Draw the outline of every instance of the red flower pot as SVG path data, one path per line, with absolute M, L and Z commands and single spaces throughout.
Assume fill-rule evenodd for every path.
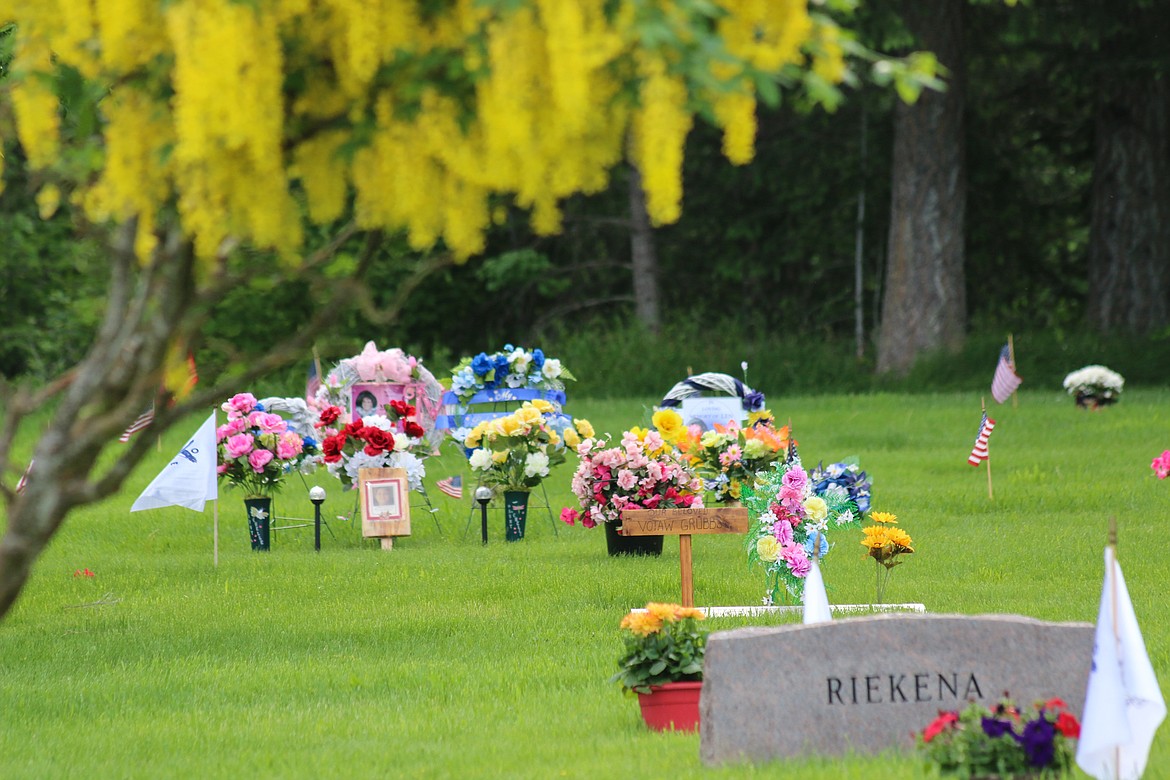
M 673 682 L 658 686 L 652 686 L 649 694 L 637 693 L 643 719 L 650 728 L 657 731 L 672 729 L 677 731 L 692 732 L 697 729 L 699 722 L 699 703 L 702 681 L 694 682 Z

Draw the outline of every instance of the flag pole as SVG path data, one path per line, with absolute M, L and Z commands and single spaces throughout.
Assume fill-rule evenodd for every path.
M 1009 360 L 1013 373 L 1016 373 L 1016 364 L 1014 350 L 1013 336 L 1010 332 L 1008 336 Z M 1017 391 L 1013 389 L 1012 394 L 1013 408 L 1018 408 L 1018 400 Z
M 218 498 L 213 501 L 213 564 L 216 568 L 218 564 Z
M 993 495 L 992 478 L 990 460 L 990 448 L 988 445 L 987 450 L 987 456 L 985 460 L 987 472 L 988 488 L 989 500 L 993 500 Z M 981 397 L 981 410 L 983 415 L 986 415 L 985 397 Z
M 1110 594 L 1112 630 L 1115 643 L 1120 647 L 1120 639 L 1118 623 L 1117 584 L 1117 544 L 1118 538 L 1116 517 L 1111 515 L 1109 525 L 1107 541 L 1107 547 L 1111 548 L 1110 565 L 1111 570 L 1108 574 L 1108 581 L 1110 585 Z M 1114 744 L 1114 780 L 1120 780 L 1120 744 Z

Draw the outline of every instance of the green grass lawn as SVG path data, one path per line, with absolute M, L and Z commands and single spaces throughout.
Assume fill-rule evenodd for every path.
M 416 505 L 411 536 L 384 553 L 349 522 L 332 519 L 320 554 L 314 552 L 311 527 L 276 533 L 270 554 L 250 551 L 240 495 L 225 491 L 220 504 L 220 561 L 212 566 L 212 515 L 175 508 L 129 514 L 129 505 L 201 421 L 171 431 L 115 499 L 73 514 L 38 564 L 26 592 L 0 628 L 0 778 L 319 777 L 709 777 L 896 778 L 928 776 L 912 754 L 705 768 L 699 760 L 699 737 L 646 731 L 635 701 L 607 682 L 622 648 L 617 625 L 629 607 L 679 598 L 678 543 L 668 538 L 661 559 L 609 559 L 602 530 L 552 525 L 544 509 L 532 508 L 525 541 L 505 545 L 501 510 L 490 509 L 490 545 L 480 546 L 478 509 L 466 534 L 474 480 L 454 447 L 428 462 L 428 483 L 442 529 Z M 918 550 L 892 577 L 886 600 L 924 603 L 930 612 L 1015 613 L 1055 621 L 1095 621 L 1102 578 L 1102 552 L 1111 515 L 1120 526 L 1119 555 L 1153 664 L 1170 692 L 1170 605 L 1164 595 L 1170 569 L 1170 484 L 1156 481 L 1148 462 L 1170 444 L 1170 391 L 1134 390 L 1112 409 L 1082 412 L 1061 392 L 1029 392 L 990 413 L 999 423 L 990 440 L 995 497 L 989 501 L 985 471 L 966 464 L 980 418 L 978 394 L 830 396 L 768 399 L 780 420 L 792 419 L 806 466 L 856 455 L 874 480 L 874 509 L 896 512 Z M 701 536 L 694 539 L 696 602 L 700 605 L 752 605 L 762 598 L 763 574 L 748 568 L 738 536 Z M 868 603 L 873 597 L 873 572 L 853 531 L 838 534 L 824 567 L 831 602 Z M 572 403 L 569 411 L 614 434 L 648 419 L 651 398 Z M 294 477 L 277 503 L 278 514 L 311 517 L 305 487 Z M 326 515 L 350 510 L 352 497 L 323 471 L 307 481 L 327 488 Z M 553 514 L 570 501 L 571 460 L 546 483 Z M 1170 777 L 1170 725 L 1156 739 L 1147 778 Z M 433 489 L 435 480 L 463 472 L 466 498 L 458 503 Z M 712 619 L 712 629 L 777 622 L 786 618 Z

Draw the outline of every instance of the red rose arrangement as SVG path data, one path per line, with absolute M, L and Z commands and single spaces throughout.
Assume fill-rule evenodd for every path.
M 395 399 L 385 406 L 385 414 L 373 414 L 344 423 L 344 411 L 335 405 L 323 409 L 315 426 L 323 431 L 321 447 L 322 459 L 330 473 L 340 479 L 347 489 L 356 483 L 360 468 L 404 468 L 407 472 L 411 489 L 422 491 L 422 481 L 425 476 L 425 467 L 418 453 L 426 432 L 418 422 L 416 406 Z

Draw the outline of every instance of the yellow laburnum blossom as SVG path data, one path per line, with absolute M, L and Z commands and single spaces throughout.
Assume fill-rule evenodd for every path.
M 640 92 L 640 107 L 635 113 L 632 125 L 632 158 L 642 178 L 647 213 L 652 223 L 658 225 L 676 222 L 681 212 L 682 186 L 681 166 L 686 137 L 692 125 L 692 118 L 687 108 L 687 89 L 681 78 L 668 73 L 666 64 L 662 59 L 640 51 L 638 58 L 639 70 L 644 78 Z
M 810 20 L 806 0 L 715 0 L 722 10 L 715 25 L 727 52 L 697 73 L 680 50 L 643 40 L 645 12 L 659 15 L 678 40 L 691 46 L 710 17 L 681 4 L 627 0 L 530 0 L 515 5 L 453 0 L 426 11 L 416 0 L 44 0 L 22 3 L 0 0 L 3 19 L 15 21 L 14 54 L 2 97 L 10 97 L 17 137 L 32 168 L 72 178 L 67 189 L 93 223 L 139 221 L 135 250 L 145 261 L 156 250 L 156 236 L 177 224 L 202 265 L 201 277 L 239 242 L 274 250 L 296 262 L 309 224 L 331 224 L 351 209 L 360 229 L 404 229 L 411 247 L 423 251 L 442 241 L 458 260 L 483 250 L 485 232 L 503 211 L 498 194 L 530 212 L 534 231 L 548 233 L 560 230 L 564 198 L 608 187 L 610 171 L 626 157 L 640 171 L 649 216 L 656 225 L 675 221 L 680 214 L 682 151 L 697 105 L 711 106 L 730 160 L 743 163 L 754 154 L 755 98 L 745 67 L 774 71 L 809 54 L 817 74 L 838 81 L 844 69 L 839 31 L 829 22 Z M 54 69 L 72 66 L 86 80 L 84 94 L 98 95 L 93 171 L 60 164 L 60 116 Z M 445 67 L 450 78 L 439 89 L 435 73 Z

